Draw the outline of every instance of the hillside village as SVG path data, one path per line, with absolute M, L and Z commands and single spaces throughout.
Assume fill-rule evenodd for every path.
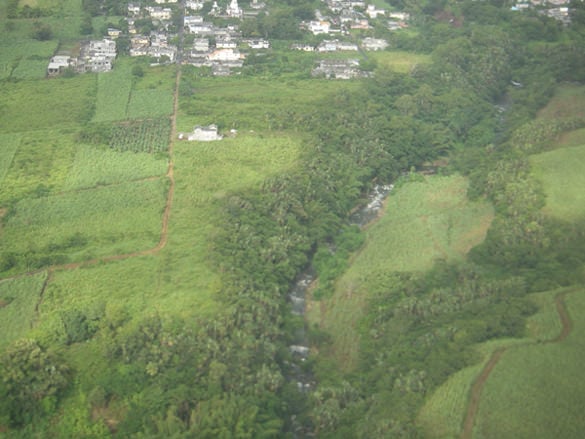
M 235 0 L 222 9 L 216 0 L 186 0 L 180 4 L 175 0 L 155 0 L 151 3 L 128 3 L 125 16 L 126 29 L 109 28 L 103 39 L 81 42 L 79 55 L 58 54 L 52 57 L 47 68 L 47 76 L 55 76 L 69 69 L 77 73 L 94 72 L 106 72 L 112 69 L 116 53 L 116 40 L 122 36 L 129 40 L 128 54 L 132 57 L 149 57 L 154 64 L 177 63 L 210 68 L 213 76 L 227 76 L 239 71 L 250 53 L 269 50 L 271 46 L 269 39 L 258 37 L 244 37 L 238 23 L 257 16 L 261 12 L 267 12 L 266 4 L 257 0 L 253 0 L 244 8 Z M 390 33 L 408 28 L 410 16 L 407 12 L 383 9 L 363 0 L 323 0 L 323 8 L 314 11 L 314 19 L 300 22 L 300 28 L 311 42 L 301 41 L 291 44 L 290 50 L 324 53 L 339 52 L 355 52 L 357 56 L 350 59 L 319 60 L 310 73 L 314 76 L 336 79 L 347 79 L 368 76 L 359 66 L 358 52 L 384 50 L 389 46 L 387 39 L 368 36 L 356 37 L 355 31 L 370 31 L 381 23 Z M 570 22 L 568 0 L 520 0 L 510 8 L 519 12 L 533 8 L 566 24 Z M 179 55 L 178 34 L 185 34 L 185 44 Z

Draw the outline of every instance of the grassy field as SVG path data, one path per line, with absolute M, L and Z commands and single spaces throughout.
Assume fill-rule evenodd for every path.
M 3 145 L 0 149 L 0 186 L 11 165 L 18 147 L 21 140 L 21 136 L 17 134 L 0 134 L 0 145 Z
M 156 255 L 147 255 L 102 263 L 72 270 L 55 271 L 45 293 L 40 310 L 41 318 L 33 333 L 50 340 L 61 331 L 60 311 L 74 309 L 84 312 L 101 306 L 123 308 L 135 316 L 156 312 L 163 316 L 176 315 L 189 318 L 212 315 L 217 309 L 213 296 L 221 285 L 220 276 L 208 260 L 209 248 L 219 220 L 218 201 L 235 190 L 258 187 L 267 176 L 282 172 L 295 166 L 301 146 L 297 139 L 290 137 L 261 138 L 253 136 L 242 136 L 213 143 L 181 142 L 175 146 L 175 175 L 176 183 L 173 207 L 169 227 L 169 244 Z M 86 367 L 88 376 L 98 372 L 90 368 L 100 360 L 96 358 L 88 359 Z M 80 355 L 99 355 L 89 348 L 76 349 Z M 105 218 L 104 222 L 114 222 L 118 228 L 124 221 Z M 126 245 L 130 237 L 125 235 L 119 246 Z M 95 191 L 112 190 L 116 187 L 105 187 Z M 77 354 L 72 354 L 72 362 L 78 362 Z M 126 213 L 118 211 L 116 215 L 124 217 Z M 138 199 L 136 204 L 145 204 Z
M 35 308 L 39 299 L 39 295 L 47 276 L 47 272 L 10 280 L 0 281 L 0 347 L 25 336 L 30 329 L 35 316 Z
M 48 64 L 50 58 L 54 53 L 58 45 L 58 41 L 38 41 L 26 38 L 20 39 L 14 40 L 4 40 L 0 41 L 0 79 L 12 78 L 17 79 L 40 79 L 45 77 Z
M 36 196 L 43 195 L 51 191 L 59 191 L 65 182 L 76 151 L 75 137 L 68 129 L 63 130 L 45 130 L 31 131 L 18 134 L 2 135 L 6 138 L 20 139 L 9 167 L 5 172 L 4 179 L 0 188 L 0 206 L 4 205 L 11 200 L 19 200 L 26 196 Z
M 431 62 L 431 58 L 430 55 L 411 53 L 413 52 L 397 51 L 375 51 L 371 52 L 368 52 L 368 58 L 371 58 L 377 61 L 378 67 L 388 69 L 402 73 L 409 73 L 413 67 L 419 64 L 427 64 Z
M 158 158 L 149 153 L 121 152 L 115 151 L 108 148 L 96 148 L 95 146 L 79 145 L 76 153 L 74 162 L 63 186 L 63 190 L 71 190 L 94 187 L 100 185 L 118 184 L 127 181 L 136 180 L 156 176 L 163 176 L 167 170 L 168 162 L 165 158 Z
M 557 88 L 555 95 L 542 110 L 539 110 L 538 117 L 548 119 L 575 117 L 585 117 L 585 87 L 580 85 L 564 84 Z
M 466 198 L 467 181 L 459 176 L 446 177 L 431 177 L 422 182 L 408 183 L 391 194 L 386 204 L 384 216 L 367 230 L 366 245 L 356 256 L 347 272 L 338 280 L 334 296 L 319 303 L 313 303 L 308 314 L 310 322 L 319 324 L 333 336 L 333 349 L 338 360 L 349 370 L 355 364 L 358 338 L 356 327 L 367 299 L 367 292 L 362 288 L 367 279 L 377 273 L 409 271 L 422 271 L 430 268 L 437 258 L 454 261 L 462 258 L 472 246 L 482 241 L 494 215 L 489 204 L 468 202 Z
M 58 78 L 47 80 L 8 82 L 2 84 L 3 110 L 0 114 L 0 125 L 3 133 L 39 130 L 52 130 L 74 126 L 87 120 L 92 113 L 96 79 L 96 75 L 80 75 L 73 78 Z
M 112 71 L 98 74 L 98 83 L 95 113 L 92 122 L 108 122 L 112 121 L 123 120 L 127 118 L 127 109 L 132 86 L 131 65 L 129 62 L 122 62 L 118 59 Z
M 474 431 L 474 437 L 479 439 L 498 438 L 582 438 L 585 427 L 585 420 L 582 415 L 585 399 L 585 383 L 582 379 L 582 366 L 585 359 L 585 346 L 584 342 L 585 322 L 580 317 L 585 311 L 585 289 L 566 295 L 566 305 L 573 322 L 573 330 L 566 339 L 558 343 L 526 345 L 506 352 L 492 373 L 484 388 Z
M 262 131 L 278 130 L 277 121 L 283 119 L 290 123 L 294 118 L 300 118 L 315 113 L 326 98 L 347 89 L 354 89 L 360 87 L 360 81 L 347 81 L 342 83 L 338 81 L 288 79 L 280 81 L 266 81 L 256 78 L 250 78 L 243 83 L 236 78 L 211 78 L 195 79 L 186 74 L 186 79 L 191 85 L 192 98 L 181 98 L 181 111 L 185 116 L 178 123 L 178 131 L 191 131 L 194 125 L 204 125 L 214 123 L 224 129 L 236 129 Z
M 21 200 L 14 206 L 14 213 L 5 220 L 1 241 L 3 250 L 23 254 L 43 252 L 62 253 L 70 260 L 84 260 L 92 257 L 131 252 L 152 247 L 159 241 L 160 235 L 162 210 L 165 203 L 167 185 L 165 180 L 136 182 L 39 198 Z M 68 251 L 66 242 L 80 235 L 85 243 L 73 246 Z
M 545 193 L 547 197 L 545 212 L 551 216 L 569 221 L 585 218 L 585 194 L 582 190 L 585 186 L 585 175 L 582 171 L 585 167 L 585 145 L 561 148 L 536 155 L 531 157 L 534 173 L 542 182 Z

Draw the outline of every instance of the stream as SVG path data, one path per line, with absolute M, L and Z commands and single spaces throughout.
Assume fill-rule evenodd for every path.
M 289 348 L 292 355 L 292 361 L 290 365 L 290 371 L 287 379 L 296 383 L 298 390 L 303 393 L 308 392 L 315 388 L 316 383 L 312 374 L 304 365 L 310 354 L 310 348 L 307 336 L 306 320 L 296 331 L 293 337 L 293 341 Z M 376 184 L 367 195 L 367 202 L 353 211 L 349 217 L 350 225 L 356 225 L 362 229 L 376 219 L 383 206 L 384 200 L 394 188 L 393 184 L 383 185 Z M 308 288 L 316 280 L 316 274 L 311 266 L 300 274 L 288 294 L 288 299 L 291 304 L 291 311 L 293 315 L 305 317 L 306 293 Z M 293 415 L 291 420 L 293 437 L 298 438 L 314 437 L 313 433 L 300 424 Z

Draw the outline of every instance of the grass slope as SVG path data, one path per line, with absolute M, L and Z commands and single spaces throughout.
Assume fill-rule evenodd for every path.
M 555 302 L 555 298 L 560 292 L 555 290 L 530 295 L 531 300 L 539 307 L 539 311 L 527 320 L 527 339 L 499 339 L 480 344 L 475 348 L 481 360 L 476 364 L 466 368 L 454 374 L 429 397 L 419 413 L 417 420 L 417 424 L 427 438 L 438 439 L 455 439 L 460 437 L 464 420 L 467 410 L 472 385 L 481 373 L 495 351 L 502 349 L 514 349 L 527 344 L 532 345 L 536 342 L 551 340 L 558 336 L 562 328 Z M 496 367 L 500 367 L 498 362 Z M 504 355 L 508 355 L 507 351 Z
M 362 314 L 362 309 L 367 299 L 368 292 L 364 286 L 369 278 L 384 272 L 419 271 L 429 269 L 437 258 L 456 260 L 463 257 L 472 246 L 482 241 L 493 216 L 492 207 L 483 203 L 470 203 L 466 198 L 467 181 L 461 176 L 439 177 L 429 177 L 422 182 L 408 183 L 391 194 L 386 204 L 384 216 L 367 230 L 366 245 L 356 257 L 347 271 L 338 281 L 334 296 L 310 307 L 309 316 L 310 321 L 319 324 L 332 335 L 334 356 L 348 370 L 354 366 L 357 355 L 358 334 L 356 326 Z
M 585 144 L 579 146 L 562 148 L 532 156 L 531 160 L 535 175 L 542 181 L 547 200 L 545 213 L 551 216 L 569 221 L 585 218 L 585 194 L 582 190 L 585 186 L 585 175 L 583 171 L 585 167 Z
M 377 61 L 379 67 L 401 73 L 409 73 L 417 64 L 428 64 L 432 61 L 430 55 L 413 53 L 404 51 L 381 51 L 379 52 L 368 52 L 368 56 Z
M 585 311 L 585 289 L 566 295 L 566 305 L 573 322 L 573 330 L 566 339 L 558 343 L 526 345 L 506 352 L 492 373 L 484 388 L 473 437 L 480 439 L 497 438 L 582 438 L 585 427 L 585 420 L 581 414 L 585 403 L 585 383 L 582 379 L 582 366 L 585 359 L 585 321 L 580 318 Z

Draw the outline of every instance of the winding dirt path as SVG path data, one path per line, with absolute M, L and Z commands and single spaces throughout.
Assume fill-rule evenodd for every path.
M 491 373 L 501 358 L 508 348 L 501 348 L 494 351 L 481 373 L 472 385 L 470 397 L 461 435 L 461 439 L 472 439 L 472 435 L 476 417 L 479 407 L 482 391 Z M 562 342 L 570 333 L 572 329 L 572 322 L 568 313 L 564 300 L 565 296 L 577 290 L 578 289 L 571 289 L 560 293 L 555 296 L 555 305 L 561 322 L 562 328 L 558 336 L 553 339 L 547 340 L 543 343 L 547 344 Z M 524 346 L 535 343 L 531 342 L 520 346 Z

